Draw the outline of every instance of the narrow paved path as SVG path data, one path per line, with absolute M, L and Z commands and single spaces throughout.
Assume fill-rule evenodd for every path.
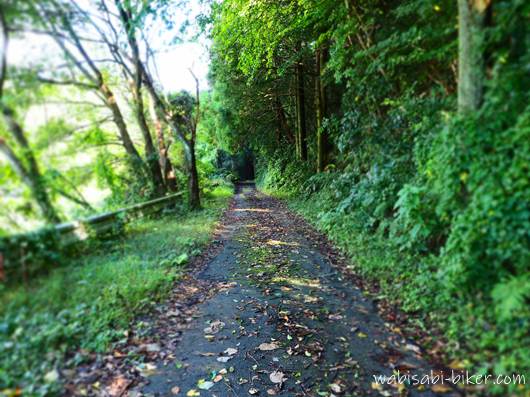
M 431 367 L 424 360 L 418 347 L 392 331 L 393 325 L 384 322 L 378 314 L 374 303 L 332 266 L 313 229 L 298 217 L 289 212 L 281 202 L 256 191 L 252 185 L 240 186 L 209 251 L 193 267 L 192 272 L 176 286 L 167 302 L 159 306 L 154 314 L 141 320 L 125 341 L 115 347 L 115 351 L 91 365 L 80 368 L 69 388 L 75 395 L 140 396 L 204 396 L 231 397 L 255 395 L 262 396 L 419 396 L 454 395 L 448 386 L 384 386 L 374 383 L 374 375 L 392 375 L 393 371 L 422 375 L 430 373 Z
M 198 280 L 212 286 L 213 296 L 198 305 L 193 320 L 189 321 L 173 353 L 172 361 L 158 360 L 156 373 L 149 377 L 149 383 L 143 387 L 142 393 L 163 396 L 177 395 L 226 396 L 273 395 L 281 396 L 382 395 L 436 396 L 429 388 L 411 388 L 374 385 L 373 375 L 391 375 L 393 369 L 408 369 L 415 373 L 427 374 L 431 367 L 420 358 L 417 347 L 390 331 L 377 314 L 373 303 L 357 289 L 343 280 L 314 244 L 306 238 L 298 220 L 277 201 L 258 192 L 250 185 L 241 188 L 227 217 L 221 237 L 223 245 L 222 251 L 196 276 Z

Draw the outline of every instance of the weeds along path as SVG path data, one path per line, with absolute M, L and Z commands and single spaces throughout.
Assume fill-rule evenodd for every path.
M 373 302 L 363 296 L 361 291 L 342 278 L 341 273 L 333 267 L 318 242 L 311 238 L 310 227 L 287 210 L 279 201 L 258 192 L 251 185 L 241 186 L 225 218 L 215 246 L 204 266 L 176 288 L 170 301 L 160 308 L 157 314 L 145 319 L 143 328 L 139 327 L 101 366 L 100 371 L 107 369 L 107 376 L 98 387 L 102 394 L 140 396 L 246 396 L 250 395 L 305 396 L 416 396 L 455 395 L 447 386 L 384 386 L 374 383 L 374 375 L 390 375 L 397 369 L 418 374 L 428 374 L 431 368 L 421 355 L 420 349 L 394 332 L 378 315 Z M 139 355 L 144 363 L 130 365 Z M 97 390 L 91 388 L 88 394 L 97 394 Z M 91 376 L 88 369 L 83 376 Z

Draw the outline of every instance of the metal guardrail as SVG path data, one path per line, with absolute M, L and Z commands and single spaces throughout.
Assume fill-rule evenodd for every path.
M 83 240 L 91 236 L 97 236 L 104 235 L 112 231 L 116 226 L 120 226 L 124 222 L 147 215 L 158 212 L 168 205 L 175 204 L 177 199 L 181 197 L 184 192 L 180 192 L 169 196 L 159 198 L 113 211 L 95 215 L 84 219 L 60 224 L 54 227 L 56 231 L 61 237 L 63 245 L 70 243 L 73 237 L 73 242 Z
M 174 194 L 116 210 L 95 215 L 89 217 L 44 228 L 31 232 L 7 236 L 0 238 L 0 282 L 10 281 L 14 279 L 27 278 L 49 267 L 50 263 L 57 262 L 57 255 L 76 243 L 95 237 L 102 237 L 114 234 L 121 230 L 125 224 L 131 220 L 136 219 L 159 212 L 175 203 L 183 196 L 184 192 Z

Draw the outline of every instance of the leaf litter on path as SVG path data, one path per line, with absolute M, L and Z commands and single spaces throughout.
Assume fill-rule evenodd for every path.
M 213 309 L 206 318 L 201 307 L 199 314 L 191 313 L 185 305 L 176 305 L 164 312 L 166 322 L 161 324 L 151 338 L 139 338 L 133 353 L 141 352 L 145 362 L 141 365 L 152 364 L 151 368 L 135 364 L 136 373 L 149 377 L 150 384 L 159 383 L 158 388 L 167 387 L 160 395 L 181 394 L 191 397 L 205 395 L 225 396 L 230 395 L 284 395 L 288 396 L 319 395 L 332 396 L 402 393 L 401 389 L 383 390 L 372 388 L 370 375 L 363 371 L 368 362 L 383 371 L 381 363 L 389 370 L 410 361 L 386 359 L 393 354 L 386 351 L 396 343 L 383 333 L 370 299 L 354 294 L 340 277 L 326 277 L 333 272 L 328 268 L 315 268 L 320 249 L 308 250 L 304 243 L 300 243 L 294 251 L 290 245 L 276 244 L 272 254 L 263 248 L 269 239 L 291 243 L 296 241 L 301 230 L 306 227 L 272 199 L 255 200 L 251 194 L 245 207 L 272 209 L 266 212 L 246 212 L 234 222 L 250 222 L 257 226 L 250 229 L 249 238 L 243 236 L 228 255 L 238 256 L 239 263 L 229 263 L 220 270 L 229 281 L 221 282 L 215 279 L 199 293 L 212 298 Z M 262 249 L 266 257 L 249 261 L 244 250 L 245 244 Z M 419 353 L 418 348 L 410 346 L 401 338 L 403 360 Z M 217 296 L 221 296 L 221 283 L 229 294 L 229 304 L 218 311 Z M 196 335 L 191 348 L 179 344 L 181 331 Z M 243 276 L 248 272 L 254 272 L 243 289 L 234 268 L 241 269 Z M 127 361 L 131 351 L 122 345 L 116 360 Z M 232 333 L 222 332 L 234 319 L 241 324 Z M 179 370 L 171 363 L 173 358 L 185 363 L 186 368 Z M 193 302 L 194 308 L 198 303 L 208 305 L 208 300 L 202 298 Z M 230 361 L 230 369 L 219 369 L 220 363 Z M 171 388 L 166 375 L 172 372 L 174 377 Z M 333 254 L 321 253 L 328 260 L 335 260 Z M 274 358 L 267 352 L 283 349 Z M 228 308 L 234 308 L 237 314 L 232 319 Z M 318 284 L 310 281 L 325 273 Z M 432 387 L 432 392 L 445 393 L 442 389 Z M 257 284 L 257 294 L 248 292 Z M 380 348 L 384 351 L 374 355 L 374 348 Z M 307 233 L 308 239 L 316 239 L 311 233 Z M 372 356 L 382 357 L 376 363 Z M 215 285 L 215 292 L 207 291 Z M 205 324 L 200 318 L 211 320 Z M 424 369 L 420 363 L 416 371 Z M 154 375 L 158 367 L 162 373 Z M 127 336 L 130 345 L 133 336 Z M 167 343 L 176 336 L 175 342 Z M 269 387 L 263 387 L 264 380 Z

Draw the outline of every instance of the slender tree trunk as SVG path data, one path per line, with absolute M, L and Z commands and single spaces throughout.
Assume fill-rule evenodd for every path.
M 45 13 L 43 21 L 50 29 L 52 33 L 51 36 L 62 50 L 66 58 L 72 61 L 79 72 L 91 83 L 87 88 L 92 88 L 102 95 L 104 103 L 109 109 L 113 116 L 113 120 L 117 127 L 119 136 L 122 143 L 128 156 L 128 161 L 131 168 L 134 173 L 143 183 L 147 182 L 147 176 L 145 164 L 135 147 L 128 132 L 127 126 L 113 92 L 106 83 L 103 74 L 84 46 L 82 41 L 71 24 L 71 20 L 64 10 L 54 3 L 55 9 L 53 13 Z M 75 46 L 79 54 L 77 56 L 61 37 L 63 36 L 59 31 L 59 27 L 65 30 L 70 39 L 69 42 Z M 98 24 L 92 24 L 98 29 Z M 78 10 L 83 11 L 77 4 Z
M 294 105 L 295 111 L 295 116 L 293 121 L 294 127 L 293 135 L 294 139 L 295 151 L 295 155 L 297 159 L 300 159 L 300 142 L 299 138 L 298 117 L 298 97 L 296 80 L 296 72 L 295 74 L 295 80 L 294 89 L 293 87 L 295 101 Z
M 26 185 L 30 188 L 31 193 L 39 208 L 45 220 L 50 223 L 57 223 L 61 220 L 52 204 L 33 152 L 25 136 L 21 126 L 16 120 L 13 110 L 3 103 L 4 89 L 4 85 L 7 78 L 7 51 L 9 39 L 9 30 L 7 25 L 3 7 L 0 6 L 0 111 L 4 119 L 7 129 L 21 149 L 25 161 L 21 161 L 5 141 L 0 136 L 0 151 L 5 155 L 15 171 Z
M 299 153 L 299 158 L 304 161 L 308 160 L 307 159 L 307 131 L 306 118 L 305 99 L 304 76 L 304 72 L 303 59 L 300 59 L 296 65 L 296 75 L 297 97 L 297 121 L 298 131 Z
M 167 125 L 171 128 L 174 134 L 182 143 L 184 147 L 185 156 L 188 173 L 189 203 L 191 208 L 200 208 L 200 192 L 198 175 L 196 163 L 195 144 L 195 137 L 196 131 L 192 129 L 191 139 L 187 139 L 176 123 L 172 121 L 170 113 L 162 99 L 160 98 L 153 85 L 149 75 L 144 71 L 144 82 L 149 94 L 150 95 L 157 114 L 160 120 L 164 120 Z
M 145 155 L 152 181 L 154 187 L 157 195 L 161 196 L 165 194 L 166 190 L 158 157 L 158 154 L 153 143 L 150 130 L 145 117 L 144 100 L 143 102 L 142 93 L 135 86 L 133 89 L 136 105 L 136 115 L 137 121 L 143 136 L 145 147 Z
M 326 101 L 325 88 L 321 78 L 324 65 L 324 50 L 320 49 L 317 49 L 315 63 L 316 67 L 315 90 L 316 126 L 317 126 L 317 172 L 323 172 L 328 162 L 328 138 L 326 133 L 324 130 L 322 125 L 326 110 Z
M 168 155 L 169 148 L 166 142 L 164 134 L 164 127 L 155 109 L 152 99 L 150 102 L 150 110 L 151 118 L 154 124 L 154 127 L 157 139 L 158 149 L 158 156 L 163 178 L 167 189 L 172 192 L 176 192 L 177 189 L 175 176 L 172 163 Z
M 191 140 L 189 150 L 190 154 L 188 162 L 189 180 L 188 178 L 189 188 L 189 204 L 192 209 L 200 208 L 201 205 L 200 200 L 200 196 L 199 181 L 197 167 L 196 162 L 195 141 Z
M 134 81 L 132 85 L 132 91 L 133 97 L 136 103 L 136 118 L 143 136 L 146 159 L 152 183 L 158 196 L 163 195 L 166 191 L 158 158 L 158 154 L 153 143 L 150 130 L 145 117 L 145 108 L 142 94 L 143 72 L 143 66 L 141 62 L 139 49 L 135 33 L 135 28 L 131 23 L 132 16 L 129 8 L 124 8 L 120 0 L 116 0 L 116 4 L 125 27 L 129 45 L 132 51 L 132 59 L 134 66 L 134 72 L 130 73 L 134 75 Z
M 157 114 L 159 118 L 164 120 L 170 127 L 177 137 L 183 144 L 186 155 L 189 174 L 188 176 L 190 193 L 190 206 L 197 209 L 200 205 L 198 172 L 196 166 L 195 149 L 195 141 L 198 116 L 191 132 L 191 137 L 189 140 L 178 124 L 172 120 L 171 112 L 167 105 L 156 90 L 150 75 L 144 64 L 140 60 L 138 43 L 134 32 L 135 28 L 132 14 L 127 2 L 123 3 L 119 0 L 115 0 L 115 3 L 127 34 L 129 44 L 133 52 L 133 56 L 135 64 L 138 82 L 143 82 L 152 100 Z M 199 92 L 198 81 L 194 75 L 197 85 L 197 109 L 199 109 Z
M 462 113 L 475 111 L 479 109 L 482 104 L 485 73 L 485 65 L 483 53 L 485 18 L 487 9 L 491 6 L 490 1 L 486 0 L 475 0 L 471 1 L 467 0 L 458 0 L 459 20 L 459 54 L 458 77 L 458 110 Z
M 11 134 L 22 150 L 24 161 L 20 160 L 3 139 L 0 138 L 0 151 L 5 155 L 15 171 L 26 185 L 30 188 L 31 193 L 40 210 L 43 217 L 49 223 L 59 223 L 60 219 L 55 209 L 52 204 L 36 160 L 22 129 L 15 119 L 12 110 L 2 105 L 2 113 L 8 129 Z
M 105 83 L 101 83 L 98 90 L 103 94 L 107 107 L 112 111 L 113 119 L 118 129 L 119 135 L 123 145 L 129 157 L 131 166 L 137 177 L 144 181 L 146 176 L 145 173 L 145 165 L 141 157 L 135 147 L 130 136 L 124 119 L 115 97 L 112 91 Z
M 274 105 L 277 118 L 279 134 L 280 136 L 284 135 L 288 141 L 292 143 L 295 142 L 295 137 L 294 139 L 293 133 L 288 123 L 284 108 L 278 96 L 275 96 Z M 281 144 L 281 138 L 279 142 Z

